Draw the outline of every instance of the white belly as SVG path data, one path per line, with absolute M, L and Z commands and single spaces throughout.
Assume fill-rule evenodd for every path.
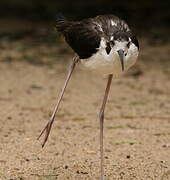
M 113 49 L 108 55 L 105 50 L 106 49 L 100 49 L 98 52 L 89 58 L 87 59 L 82 59 L 81 62 L 85 67 L 91 70 L 101 74 L 112 74 L 117 76 L 118 75 L 122 74 L 122 68 L 121 63 L 119 57 L 117 53 L 113 52 Z M 136 51 L 129 52 L 127 56 L 126 55 L 124 59 L 124 63 L 125 71 L 126 71 L 135 63 L 138 55 L 138 51 L 134 50 Z

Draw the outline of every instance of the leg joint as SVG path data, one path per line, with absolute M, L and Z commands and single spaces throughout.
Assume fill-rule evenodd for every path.
M 99 116 L 100 120 L 104 120 L 104 111 L 100 111 L 99 114 Z

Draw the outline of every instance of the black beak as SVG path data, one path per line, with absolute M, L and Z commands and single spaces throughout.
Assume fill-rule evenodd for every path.
M 124 51 L 121 49 L 117 51 L 119 55 L 122 68 L 122 71 L 124 71 Z

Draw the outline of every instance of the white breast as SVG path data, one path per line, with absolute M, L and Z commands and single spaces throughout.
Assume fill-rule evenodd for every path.
M 112 49 L 111 50 L 109 54 L 107 54 L 105 49 L 106 47 L 104 40 L 102 40 L 100 44 L 100 46 L 98 52 L 87 59 L 82 59 L 81 62 L 85 67 L 91 70 L 101 74 L 112 74 L 116 76 L 123 73 L 121 63 L 118 55 L 114 48 Z M 137 47 L 133 44 L 132 44 L 129 49 L 127 55 L 124 60 L 125 71 L 126 71 L 135 63 L 138 56 L 138 51 Z

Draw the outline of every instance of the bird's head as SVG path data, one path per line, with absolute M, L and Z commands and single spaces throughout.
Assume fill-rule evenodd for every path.
M 125 32 L 119 31 L 115 33 L 114 36 L 113 35 L 111 39 L 113 51 L 118 54 L 121 63 L 122 69 L 123 72 L 125 69 L 125 63 L 126 59 L 130 57 L 132 55 L 131 52 L 133 52 L 135 48 L 138 53 L 139 46 L 137 38 L 133 35 L 132 34 L 131 32 Z

